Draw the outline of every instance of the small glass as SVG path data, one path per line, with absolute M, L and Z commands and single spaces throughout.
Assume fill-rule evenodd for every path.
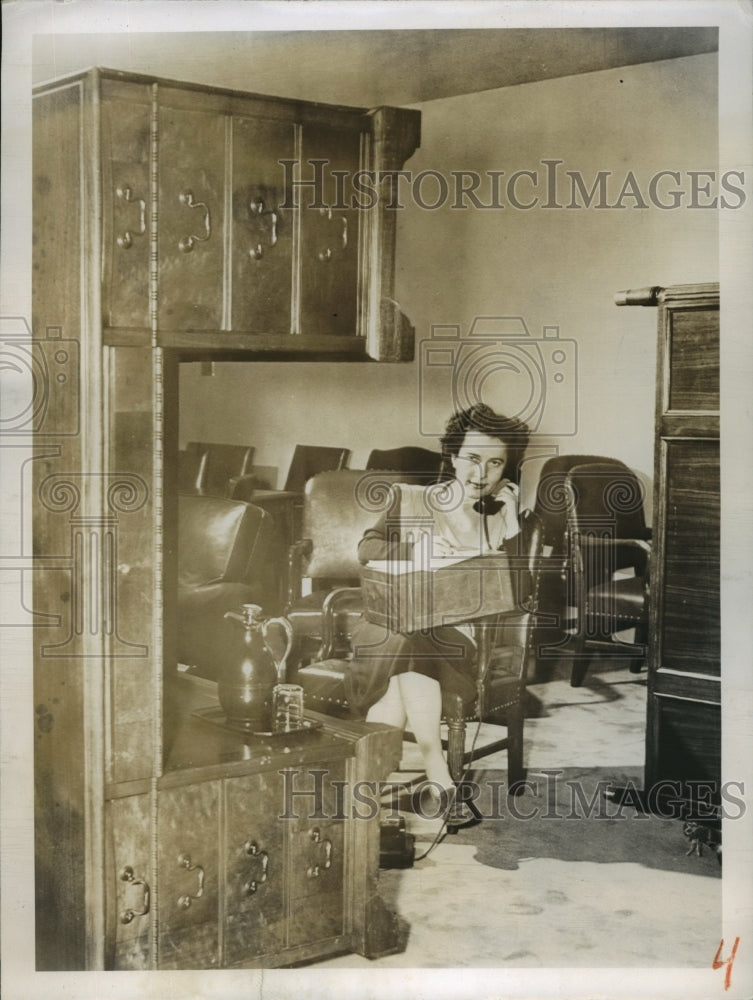
M 304 699 L 302 687 L 294 684 L 280 683 L 275 686 L 273 694 L 273 732 L 290 732 L 300 729 L 303 724 Z

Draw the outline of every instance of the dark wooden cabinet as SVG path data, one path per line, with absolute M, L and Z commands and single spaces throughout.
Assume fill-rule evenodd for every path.
M 393 300 L 395 211 L 384 197 L 357 198 L 354 176 L 368 174 L 372 190 L 380 189 L 373 172 L 399 170 L 419 143 L 420 113 L 387 107 L 371 111 L 220 91 L 98 69 L 36 93 L 37 115 L 48 131 L 49 153 L 58 148 L 64 130 L 82 139 L 75 186 L 62 193 L 57 214 L 72 227 L 77 206 L 102 219 L 102 232 L 88 231 L 93 245 L 101 240 L 102 268 L 100 302 L 105 342 L 111 345 L 153 344 L 196 351 L 282 351 L 405 361 L 413 357 L 412 329 L 405 317 L 396 314 Z
M 658 306 L 658 340 L 653 541 L 651 570 L 650 635 L 645 778 L 646 791 L 658 800 L 681 799 L 692 809 L 709 802 L 719 803 L 721 775 L 720 542 L 719 390 L 719 285 L 711 284 L 656 288 L 621 294 L 619 303 Z
M 279 159 L 330 156 L 333 169 L 398 165 L 418 141 L 418 114 L 393 108 L 362 111 L 194 87 L 95 69 L 41 88 L 34 96 L 32 337 L 26 347 L 35 364 L 34 447 L 32 463 L 34 572 L 35 857 L 37 966 L 41 970 L 202 968 L 247 964 L 278 965 L 352 948 L 368 955 L 395 946 L 395 926 L 376 893 L 379 830 L 377 821 L 277 822 L 278 769 L 297 762 L 306 774 L 320 767 L 347 781 L 383 779 L 395 765 L 401 744 L 399 731 L 329 723 L 306 745 L 279 751 L 185 733 L 193 707 L 169 684 L 176 667 L 177 381 L 179 362 L 186 357 L 305 358 L 330 357 L 404 359 L 410 354 L 410 329 L 399 317 L 382 313 L 394 266 L 394 220 L 384 212 L 324 216 L 292 201 Z
M 107 787 L 105 817 L 106 850 L 103 873 L 105 885 L 104 967 L 111 970 L 274 967 L 352 949 L 373 957 L 398 948 L 396 917 L 382 904 L 376 891 L 379 844 L 378 814 L 366 818 L 362 790 L 356 802 L 356 785 L 385 776 L 397 764 L 401 749 L 400 731 L 342 723 L 320 717 L 321 729 L 281 744 L 240 738 L 207 722 L 199 716 L 183 716 L 156 787 L 135 794 L 127 782 Z

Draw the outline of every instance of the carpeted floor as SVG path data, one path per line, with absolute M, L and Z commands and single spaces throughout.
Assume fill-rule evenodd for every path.
M 642 814 L 630 805 L 619 806 L 601 793 L 611 784 L 642 786 L 645 678 L 615 671 L 590 675 L 584 688 L 571 689 L 565 677 L 529 688 L 530 707 L 526 724 L 526 757 L 530 786 L 512 802 L 506 795 L 505 753 L 476 762 L 477 804 L 485 818 L 480 824 L 444 838 L 425 856 L 440 825 L 411 813 L 407 794 L 399 798 L 399 809 L 416 838 L 416 862 L 411 869 L 381 871 L 379 891 L 400 917 L 404 935 L 404 951 L 372 962 L 350 954 L 318 964 L 317 968 L 565 968 L 569 967 L 706 968 L 710 964 L 709 943 L 721 939 L 721 868 L 713 851 L 689 855 L 681 821 Z M 399 780 L 405 780 L 416 763 L 415 749 L 406 744 Z

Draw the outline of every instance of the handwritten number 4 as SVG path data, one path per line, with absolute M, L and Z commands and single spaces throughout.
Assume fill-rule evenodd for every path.
M 712 963 L 712 969 L 717 970 L 723 967 L 726 967 L 724 986 L 725 991 L 729 989 L 731 982 L 731 976 L 732 968 L 738 947 L 740 938 L 736 936 L 730 955 L 725 959 L 720 958 L 722 950 L 724 946 L 724 939 L 721 940 L 719 947 Z

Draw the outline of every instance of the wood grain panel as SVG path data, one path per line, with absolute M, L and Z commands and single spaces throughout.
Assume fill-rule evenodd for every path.
M 350 178 L 359 167 L 360 133 L 352 130 L 345 131 L 321 125 L 314 128 L 303 127 L 301 179 L 310 180 L 315 177 L 315 169 L 311 164 L 311 160 L 325 160 L 322 186 L 316 193 L 313 188 L 302 188 L 298 195 L 301 211 L 301 263 L 300 333 L 304 335 L 353 336 L 357 334 L 359 212 L 349 207 L 353 190 Z M 337 169 L 349 173 L 342 193 L 338 191 L 332 173 Z M 317 194 L 331 210 L 315 206 Z M 343 233 L 347 233 L 347 245 L 343 245 Z
M 713 789 L 705 794 L 705 799 L 719 802 L 719 776 L 721 768 L 721 707 L 684 700 L 658 698 L 656 702 L 657 750 L 654 765 L 656 774 L 664 780 L 677 782 L 685 786 L 683 794 L 688 800 L 698 799 L 699 792 L 686 782 L 705 782 Z
M 102 105 L 102 163 L 104 250 L 103 312 L 105 325 L 149 329 L 150 245 L 150 226 L 152 207 L 150 180 L 150 107 L 148 87 L 133 86 L 134 101 L 114 100 Z
M 262 954 L 278 952 L 284 949 L 286 942 L 284 895 L 285 889 L 285 842 L 286 822 L 278 819 L 278 804 L 282 803 L 282 785 L 280 775 L 273 773 L 233 779 L 224 782 L 225 836 L 225 944 L 224 965 L 240 964 Z
M 285 185 L 286 175 L 278 160 L 294 156 L 294 128 L 292 123 L 242 117 L 232 119 L 232 256 L 231 329 L 268 334 L 289 334 L 291 330 L 291 306 L 293 271 L 293 239 L 294 211 L 279 207 L 289 201 L 290 194 Z
M 666 494 L 664 532 L 664 570 L 662 582 L 662 611 L 661 666 L 718 675 L 720 667 L 720 608 L 719 585 L 720 519 L 719 479 L 719 447 L 717 442 L 677 440 L 666 444 Z
M 668 346 L 668 362 L 669 372 L 667 404 L 669 410 L 719 410 L 719 330 L 718 311 L 706 309 L 678 309 L 669 311 Z
M 32 327 L 37 337 L 44 337 L 46 327 L 64 325 L 63 336 L 79 338 L 80 334 L 81 268 L 81 248 L 80 205 L 82 168 L 80 141 L 82 106 L 82 88 L 79 82 L 38 97 L 33 101 L 33 186 L 32 219 L 35 238 L 33 244 Z
M 106 967 L 113 970 L 145 970 L 151 967 L 150 933 L 153 916 L 151 911 L 153 882 L 151 870 L 151 810 L 149 794 L 111 800 L 107 807 L 107 853 L 106 858 L 107 926 Z
M 163 331 L 181 330 L 186 332 L 223 329 L 224 276 L 225 118 L 200 110 L 190 111 L 162 106 L 159 115 L 159 154 L 158 241 L 159 263 L 158 286 L 158 325 Z
M 148 348 L 108 348 L 109 375 L 112 386 L 109 438 L 110 483 L 121 481 L 134 486 L 133 510 L 119 512 L 117 518 L 116 630 L 118 639 L 110 661 L 110 772 L 112 781 L 128 781 L 151 776 L 154 772 L 153 732 L 155 705 L 152 691 L 154 671 L 161 671 L 161 651 L 155 647 L 153 623 L 154 577 L 158 553 L 153 552 L 155 415 L 153 411 L 153 352 Z
M 218 887 L 219 849 L 219 781 L 161 790 L 158 809 L 159 867 L 159 895 L 158 904 L 159 926 L 159 967 L 165 969 L 217 968 L 219 961 L 219 910 Z M 188 858 L 191 869 L 183 862 Z
M 329 765 L 322 779 L 317 778 L 313 770 L 302 773 L 296 783 L 297 790 L 321 788 L 321 800 L 318 795 L 298 798 L 296 807 L 300 818 L 290 822 L 290 910 L 288 928 L 288 943 L 291 947 L 341 934 L 343 930 L 344 908 L 344 820 L 338 817 L 338 799 L 332 781 L 343 781 L 345 772 L 343 762 Z

